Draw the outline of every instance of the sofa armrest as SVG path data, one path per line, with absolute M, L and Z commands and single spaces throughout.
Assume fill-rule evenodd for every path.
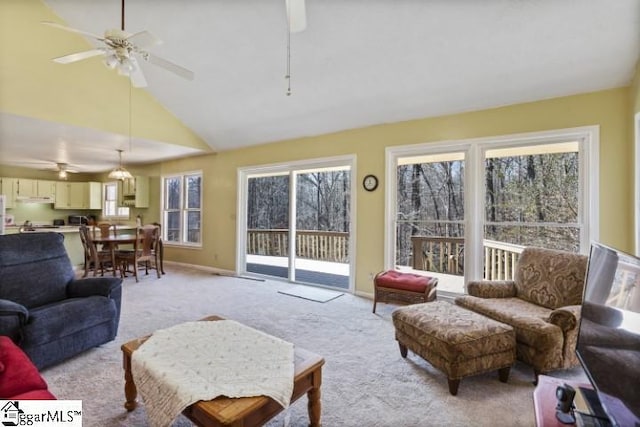
M 29 317 L 29 313 L 26 307 L 22 305 L 12 301 L 4 299 L 0 299 L 0 317 L 9 316 L 18 316 L 20 319 L 22 324 L 26 323 Z
M 552 311 L 549 316 L 548 322 L 561 328 L 561 329 L 565 335 L 569 332 L 576 329 L 579 323 L 581 311 L 581 305 L 573 305 L 559 308 Z
M 481 298 L 507 298 L 516 296 L 516 289 L 514 281 L 471 281 L 467 283 L 467 293 L 469 295 Z
M 0 335 L 5 335 L 15 340 L 19 341 L 21 338 L 21 328 L 29 321 L 29 313 L 26 307 L 22 305 L 12 301 L 4 299 L 0 299 Z
M 119 291 L 121 287 L 122 278 L 112 277 L 96 277 L 92 278 L 89 278 L 74 280 L 67 285 L 67 296 L 71 298 L 77 297 L 100 296 L 111 297 L 114 291 Z

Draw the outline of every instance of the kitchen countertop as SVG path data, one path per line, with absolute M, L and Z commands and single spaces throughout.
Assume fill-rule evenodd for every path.
M 20 232 L 27 233 L 48 232 L 69 233 L 79 232 L 79 226 L 45 226 L 47 227 L 37 226 L 30 230 L 24 230 L 20 231 L 21 226 L 16 225 L 14 226 L 5 226 L 5 233 L 16 233 Z M 116 230 L 120 230 L 133 229 L 137 227 L 134 225 L 116 225 Z

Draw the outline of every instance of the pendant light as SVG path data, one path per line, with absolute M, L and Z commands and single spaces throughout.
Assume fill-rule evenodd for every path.
M 123 180 L 133 178 L 130 172 L 126 170 L 123 166 L 122 161 L 122 154 L 123 150 L 118 149 L 119 157 L 119 166 L 111 171 L 108 176 L 110 179 L 114 179 Z

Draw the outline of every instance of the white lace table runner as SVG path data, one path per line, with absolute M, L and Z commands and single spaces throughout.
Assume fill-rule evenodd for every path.
M 269 396 L 287 409 L 293 392 L 294 370 L 294 345 L 287 342 L 231 320 L 189 322 L 156 332 L 132 354 L 132 373 L 137 389 L 143 400 L 151 426 L 170 426 L 177 416 L 188 406 L 200 400 L 209 400 L 222 395 L 229 397 Z

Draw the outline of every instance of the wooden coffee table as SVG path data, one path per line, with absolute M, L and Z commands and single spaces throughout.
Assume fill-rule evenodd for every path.
M 221 396 L 212 400 L 196 402 L 185 409 L 182 413 L 198 426 L 207 427 L 234 426 L 238 427 L 261 426 L 283 410 L 282 406 L 269 397 L 263 396 L 236 398 L 229 398 Z M 308 397 L 308 411 L 311 427 L 320 427 L 321 405 L 320 395 L 321 379 L 321 368 L 325 361 L 322 357 L 311 352 L 295 347 L 294 360 L 294 386 L 291 400 L 291 404 L 306 393 Z M 125 408 L 129 411 L 133 411 L 136 407 L 137 390 L 133 380 L 131 369 L 131 354 L 150 337 L 146 336 L 128 342 L 122 345 L 125 382 Z M 203 319 L 208 321 L 223 320 L 220 316 L 210 316 Z

